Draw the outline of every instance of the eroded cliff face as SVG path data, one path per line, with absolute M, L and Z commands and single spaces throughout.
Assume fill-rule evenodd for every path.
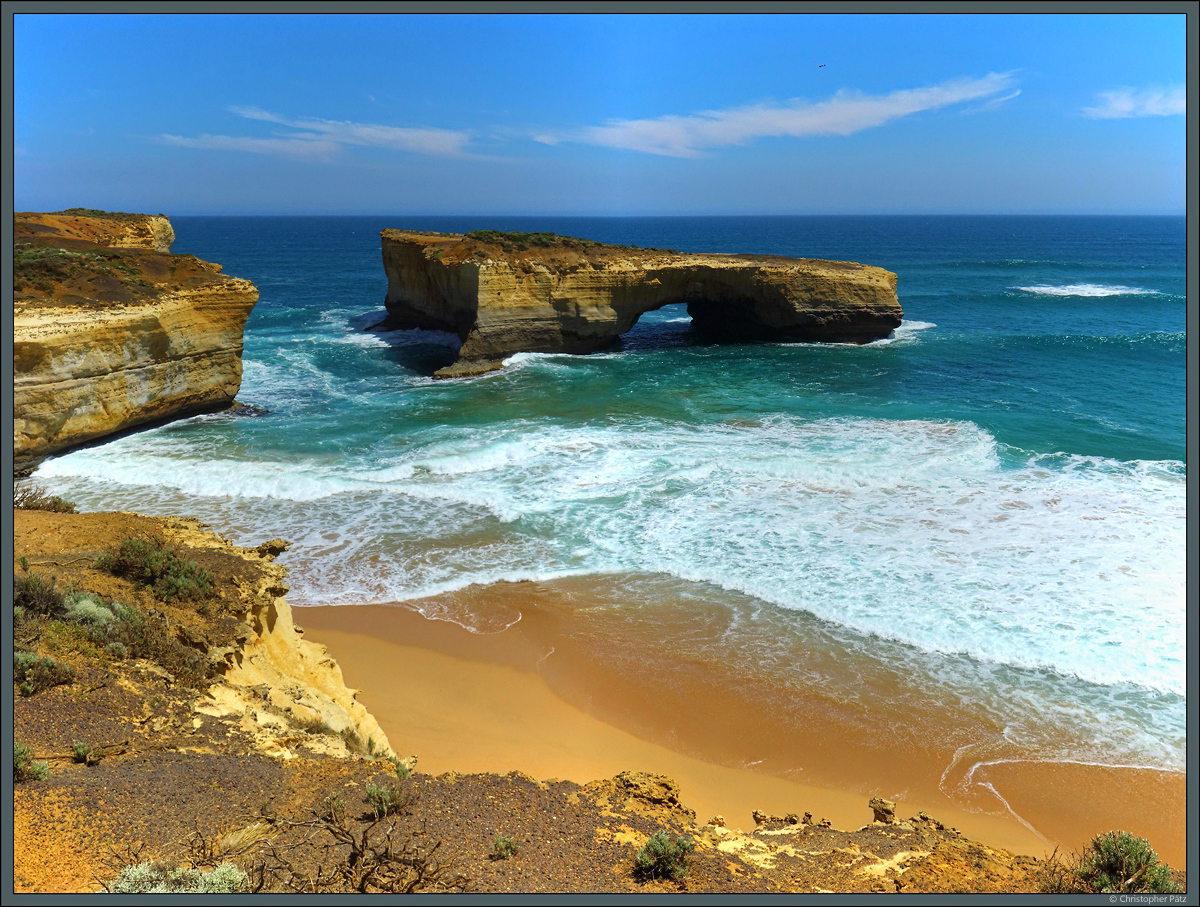
M 76 208 L 52 213 L 14 213 L 14 231 L 29 237 L 43 237 L 61 239 L 79 239 L 105 247 L 145 249 L 168 253 L 175 237 L 170 221 L 163 215 L 148 215 L 107 212 Z
M 438 374 L 452 376 L 488 370 L 515 352 L 590 352 L 610 345 L 646 312 L 674 303 L 686 303 L 695 326 L 717 340 L 811 341 L 864 343 L 888 336 L 902 321 L 896 293 L 896 274 L 863 264 L 766 256 L 681 254 L 676 252 L 613 246 L 561 237 L 535 239 L 519 234 L 459 235 L 386 230 L 381 233 L 383 261 L 389 284 L 385 304 L 394 325 L 451 331 L 463 340 L 456 363 Z
M 14 220 L 14 469 L 25 473 L 47 456 L 134 427 L 226 408 L 232 403 L 241 381 L 242 331 L 259 293 L 249 281 L 219 274 L 221 267 L 190 256 L 166 254 L 173 232 L 164 217 L 16 214 Z
M 220 676 L 195 708 L 204 714 L 235 719 L 254 736 L 261 751 L 276 758 L 293 759 L 298 740 L 309 750 L 317 749 L 335 755 L 357 752 L 382 757 L 395 757 L 383 729 L 346 685 L 341 669 L 324 646 L 305 639 L 284 596 L 288 590 L 285 569 L 272 561 L 289 545 L 278 538 L 252 549 L 240 548 L 194 519 L 165 518 L 158 521 L 165 538 L 183 550 L 212 549 L 238 557 L 253 565 L 252 579 L 238 583 L 242 622 L 235 645 L 208 653 Z M 328 734 L 297 736 L 296 728 L 328 727 Z M 416 762 L 415 755 L 403 760 L 410 769 Z

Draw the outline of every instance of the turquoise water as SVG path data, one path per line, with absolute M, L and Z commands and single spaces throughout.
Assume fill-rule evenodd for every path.
M 631 613 L 649 599 L 686 609 L 699 599 L 736 617 L 716 657 L 785 679 L 806 671 L 795 653 L 815 647 L 854 666 L 864 684 L 890 670 L 917 679 L 932 707 L 969 707 L 988 717 L 1009 750 L 1031 757 L 1182 769 L 1185 747 L 1185 227 L 1183 217 L 905 217 L 570 219 L 568 218 L 176 218 L 176 252 L 193 253 L 257 284 L 262 296 L 246 327 L 242 400 L 271 411 L 266 417 L 198 417 L 50 460 L 38 479 L 86 508 L 193 514 L 243 544 L 288 537 L 293 604 L 402 602 L 496 580 L 618 577 Z M 450 337 L 428 332 L 375 333 L 385 289 L 377 232 L 382 228 L 547 230 L 606 241 L 701 252 L 753 252 L 866 262 L 896 271 L 905 321 L 892 338 L 862 347 L 805 345 L 713 346 L 692 338 L 685 308 L 673 305 L 644 316 L 616 350 L 584 357 L 519 354 L 500 372 L 465 381 L 435 382 L 426 376 L 451 358 Z M 994 747 L 962 761 L 962 772 L 997 753 Z

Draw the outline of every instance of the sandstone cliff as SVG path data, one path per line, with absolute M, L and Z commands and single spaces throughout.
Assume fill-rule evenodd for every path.
M 276 539 L 253 548 L 238 547 L 194 519 L 148 517 L 131 513 L 54 513 L 14 509 L 14 555 L 23 565 L 20 576 L 53 577 L 52 588 L 87 590 L 96 600 L 124 602 L 164 617 L 164 632 L 201 656 L 202 672 L 185 673 L 178 659 L 163 662 L 174 676 L 150 665 L 148 678 L 169 677 L 168 686 L 187 702 L 188 716 L 178 723 L 185 733 L 212 718 L 211 727 L 232 726 L 254 752 L 285 761 L 304 754 L 393 756 L 386 734 L 344 681 L 341 669 L 323 645 L 306 640 L 285 597 L 288 590 L 285 569 L 273 560 L 288 544 Z M 157 540 L 211 574 L 216 594 L 204 602 L 162 599 L 139 582 L 113 576 L 97 566 L 97 556 L 128 539 Z M 45 653 L 73 662 L 80 677 L 94 673 L 121 677 L 116 685 L 125 689 L 147 670 L 146 659 L 111 659 L 96 646 L 80 641 L 87 633 L 75 632 L 67 643 L 43 627 L 28 628 L 17 637 Z M 39 696 L 23 701 L 23 707 L 33 707 Z
M 202 714 L 235 719 L 254 736 L 261 752 L 279 758 L 293 758 L 297 739 L 309 750 L 317 749 L 337 755 L 358 749 L 376 756 L 394 756 L 384 732 L 376 720 L 357 699 L 357 691 L 347 688 L 340 668 L 323 645 L 306 640 L 286 600 L 286 570 L 272 560 L 289 546 L 277 538 L 254 549 L 239 548 L 193 519 L 159 519 L 162 533 L 173 545 L 192 554 L 205 549 L 246 560 L 255 569 L 236 583 L 242 618 L 235 645 L 209 649 L 208 654 L 220 677 L 195 709 Z M 330 734 L 297 735 L 297 728 L 328 727 Z M 415 765 L 416 757 L 409 757 L 405 764 Z
M 486 371 L 517 351 L 587 353 L 610 345 L 646 312 L 674 303 L 686 303 L 695 327 L 717 340 L 814 341 L 864 343 L 887 336 L 901 321 L 895 274 L 870 265 L 768 256 L 692 254 L 614 246 L 546 234 L 507 234 L 484 231 L 463 235 L 384 230 L 381 234 L 383 261 L 389 283 L 385 303 L 393 325 L 455 332 L 462 341 L 457 362 L 438 374 L 446 377 Z
M 241 382 L 242 328 L 259 294 L 249 281 L 220 275 L 220 266 L 190 256 L 167 254 L 173 234 L 169 223 L 162 217 L 64 213 L 49 215 L 23 213 L 14 215 L 14 469 L 20 473 L 29 471 L 47 456 L 130 428 L 230 406 Z
M 48 214 L 24 212 L 14 214 L 14 231 L 29 237 L 43 237 L 57 239 L 79 239 L 104 247 L 146 249 L 168 253 L 175 237 L 168 219 L 162 215 L 145 215 L 74 208 Z

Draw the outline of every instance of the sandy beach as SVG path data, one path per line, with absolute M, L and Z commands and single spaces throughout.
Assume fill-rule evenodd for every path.
M 584 782 L 630 769 L 659 772 L 674 778 L 701 821 L 720 814 L 732 827 L 753 827 L 752 810 L 776 814 L 809 812 L 842 828 L 856 828 L 872 820 L 866 801 L 873 795 L 896 799 L 901 817 L 926 812 L 974 839 L 1036 857 L 1076 849 L 1092 835 L 1119 827 L 1148 838 L 1163 860 L 1177 867 L 1185 866 L 1184 775 L 1175 773 L 1060 763 L 1000 762 L 974 767 L 970 792 L 952 798 L 938 786 L 955 753 L 940 750 L 926 714 L 865 714 L 861 703 L 842 706 L 829 690 L 788 691 L 790 702 L 773 701 L 761 691 L 734 688 L 717 663 L 700 664 L 623 625 L 620 658 L 613 657 L 614 638 L 584 609 L 555 606 L 564 589 L 548 584 L 520 583 L 477 587 L 400 606 L 296 607 L 296 619 L 308 638 L 326 645 L 365 706 L 376 716 L 398 755 L 416 754 L 423 773 L 522 771 L 537 778 Z M 881 734 L 880 728 L 903 728 L 910 721 L 909 733 Z M 470 611 L 472 630 L 453 621 Z M 949 725 L 961 716 L 943 715 Z

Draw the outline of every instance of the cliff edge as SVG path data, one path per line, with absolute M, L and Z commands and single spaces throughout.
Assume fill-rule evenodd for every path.
M 242 329 L 259 293 L 249 281 L 220 274 L 220 266 L 167 251 L 175 235 L 166 217 L 70 210 L 53 214 L 23 213 L 14 214 L 14 472 L 27 475 L 45 457 L 127 429 L 229 407 L 241 382 Z
M 695 254 L 611 245 L 542 233 L 473 232 L 462 235 L 388 230 L 381 232 L 382 257 L 389 284 L 385 301 L 393 327 L 443 330 L 457 334 L 462 342 L 457 361 L 437 374 L 443 378 L 489 371 L 516 352 L 591 352 L 612 345 L 642 314 L 675 303 L 685 303 L 695 328 L 717 341 L 834 342 L 861 344 L 886 337 L 902 322 L 896 291 L 896 275 L 881 268 L 855 263 L 753 255 Z

